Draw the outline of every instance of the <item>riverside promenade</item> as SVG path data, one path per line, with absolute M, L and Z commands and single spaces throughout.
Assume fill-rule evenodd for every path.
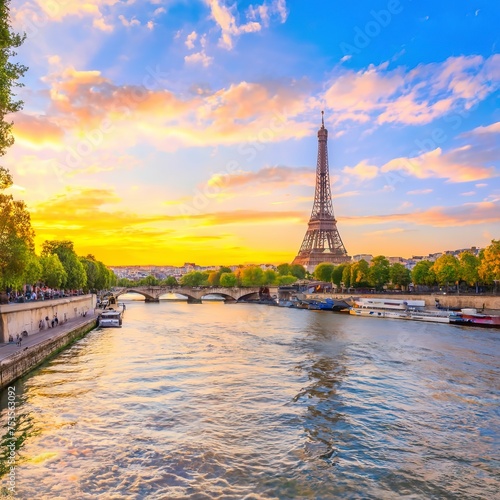
M 16 344 L 16 339 L 9 343 L 0 343 L 0 388 L 4 388 L 13 381 L 25 375 L 54 355 L 95 328 L 98 314 L 93 310 L 89 310 L 86 316 L 79 316 L 68 320 L 62 324 L 33 333 L 27 337 L 23 337 L 20 346 Z

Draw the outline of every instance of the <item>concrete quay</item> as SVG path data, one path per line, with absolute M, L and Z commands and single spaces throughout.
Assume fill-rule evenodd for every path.
M 392 294 L 376 293 L 370 294 L 354 292 L 350 294 L 345 293 L 313 294 L 304 294 L 304 298 L 320 300 L 324 298 L 342 299 L 350 303 L 350 299 L 359 297 L 374 298 L 380 298 L 396 300 L 424 300 L 427 309 L 435 309 L 435 299 L 439 300 L 440 305 L 444 308 L 452 307 L 465 308 L 476 308 L 478 311 L 483 309 L 490 313 L 498 313 L 500 310 L 500 295 L 458 294 L 423 294 L 413 293 L 409 294 L 401 293 Z
M 52 328 L 47 328 L 22 338 L 20 346 L 16 344 L 16 339 L 10 343 L 0 343 L 0 389 L 4 388 L 19 378 L 24 376 L 34 369 L 95 328 L 98 314 L 94 310 L 89 310 L 86 316 L 81 316 L 67 320 L 66 322 Z

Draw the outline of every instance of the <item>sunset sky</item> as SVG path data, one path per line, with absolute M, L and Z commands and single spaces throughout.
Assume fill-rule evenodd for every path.
M 108 265 L 155 265 L 274 263 L 291 262 L 300 247 L 312 207 L 321 110 L 325 111 L 334 210 L 343 242 L 350 255 L 364 253 L 406 257 L 474 246 L 484 247 L 500 236 L 500 64 L 499 41 L 500 3 L 486 0 L 384 0 L 311 2 L 284 0 L 249 1 L 209 0 L 11 0 L 12 25 L 16 31 L 25 31 L 28 37 L 15 59 L 29 67 L 20 96 L 26 102 L 23 111 L 12 116 L 16 142 L 1 162 L 14 176 L 13 194 L 28 203 L 39 251 L 44 240 L 71 239 L 79 256 L 91 253 Z

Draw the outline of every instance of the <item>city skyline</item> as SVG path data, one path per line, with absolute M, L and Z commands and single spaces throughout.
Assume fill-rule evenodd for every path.
M 310 215 L 314 197 L 318 129 L 324 109 L 334 212 L 348 255 L 365 254 L 408 257 L 456 248 L 485 247 L 499 237 L 500 207 L 499 156 L 500 115 L 498 101 L 500 62 L 496 24 L 500 7 L 484 0 L 465 3 L 391 0 L 378 2 L 331 2 L 319 8 L 278 0 L 252 2 L 156 0 L 125 3 L 114 0 L 47 2 L 35 0 L 11 2 L 12 28 L 28 33 L 16 59 L 29 67 L 19 96 L 25 103 L 23 111 L 13 115 L 15 144 L 2 160 L 14 177 L 13 195 L 27 202 L 36 234 L 37 252 L 44 240 L 72 240 L 79 255 L 91 253 L 110 266 L 179 265 L 187 261 L 201 265 L 291 262 L 299 249 Z

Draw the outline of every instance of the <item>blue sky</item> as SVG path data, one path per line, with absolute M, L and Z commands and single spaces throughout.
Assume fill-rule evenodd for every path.
M 299 249 L 313 202 L 318 130 L 325 110 L 334 208 L 341 236 L 350 255 L 366 253 L 405 257 L 473 246 L 485 247 L 500 234 L 499 107 L 500 56 L 498 50 L 499 3 L 482 1 L 413 1 L 307 2 L 276 0 L 251 2 L 203 1 L 32 0 L 11 2 L 13 27 L 29 35 L 17 58 L 29 67 L 21 94 L 26 107 L 13 117 L 16 143 L 3 162 L 14 173 L 16 193 L 29 204 L 38 243 L 48 239 L 72 239 L 79 254 L 92 253 L 108 264 L 182 264 L 185 260 L 202 264 L 275 263 L 290 262 Z

